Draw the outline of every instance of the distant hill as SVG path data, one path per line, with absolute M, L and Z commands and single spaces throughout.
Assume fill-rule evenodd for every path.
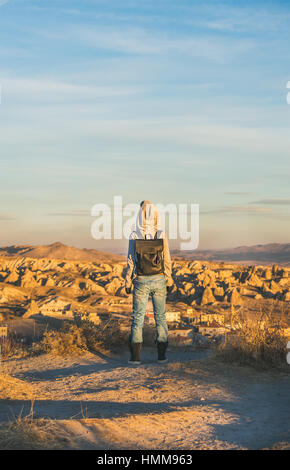
M 290 266 L 290 243 L 280 244 L 274 243 L 264 245 L 244 246 L 223 250 L 203 250 L 189 251 L 171 250 L 172 257 L 210 261 L 217 261 L 232 262 L 241 264 L 264 265 L 277 264 L 286 266 Z M 58 242 L 48 245 L 29 246 L 27 245 L 16 245 L 0 248 L 0 256 L 61 259 L 83 261 L 119 262 L 126 260 L 125 256 L 99 250 L 71 247 Z
M 0 248 L 0 256 L 15 257 L 47 258 L 54 259 L 85 261 L 110 261 L 115 262 L 124 261 L 126 257 L 99 250 L 89 249 L 81 249 L 65 245 L 59 242 L 56 242 L 50 245 L 29 246 L 21 245 L 16 245 Z
M 192 259 L 212 261 L 217 261 L 236 262 L 242 264 L 262 265 L 275 264 L 290 266 L 290 243 L 281 244 L 277 243 L 249 246 L 242 246 L 230 249 L 222 250 L 198 250 L 189 252 L 177 250 L 172 250 L 172 256 L 175 256 L 188 259 Z

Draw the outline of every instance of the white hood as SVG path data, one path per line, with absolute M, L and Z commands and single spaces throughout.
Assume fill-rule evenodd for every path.
M 144 200 L 137 215 L 136 224 L 136 229 L 135 231 L 138 237 L 138 238 L 142 238 L 153 239 L 155 236 L 157 230 L 161 230 L 161 225 L 160 216 L 158 211 L 155 205 L 149 201 L 145 201 Z

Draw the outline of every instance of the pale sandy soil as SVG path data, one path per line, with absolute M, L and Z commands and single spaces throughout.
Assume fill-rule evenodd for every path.
M 203 353 L 198 353 L 172 350 L 168 353 L 171 361 L 168 365 L 160 366 L 155 361 L 155 350 L 147 349 L 143 354 L 144 364 L 136 368 L 126 365 L 127 354 L 123 353 L 119 360 L 90 355 L 80 358 L 57 358 L 45 355 L 26 359 L 11 360 L 2 364 L 0 373 L 11 375 L 10 385 L 0 379 L 0 422 L 7 422 L 16 416 L 29 414 L 34 399 L 34 418 L 52 418 L 71 434 L 75 448 L 94 449 L 258 449 L 272 447 L 281 442 L 290 442 L 290 374 L 261 373 L 251 369 L 222 365 L 210 358 L 204 359 Z

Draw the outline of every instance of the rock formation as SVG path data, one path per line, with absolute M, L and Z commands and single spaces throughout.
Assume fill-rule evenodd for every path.
M 212 292 L 212 290 L 210 287 L 206 287 L 204 291 L 202 296 L 200 305 L 205 305 L 210 304 L 215 302 L 216 300 Z

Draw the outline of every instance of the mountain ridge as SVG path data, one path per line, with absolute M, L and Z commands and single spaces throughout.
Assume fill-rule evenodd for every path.
M 124 261 L 125 257 L 121 255 L 99 250 L 83 248 L 78 248 L 66 245 L 60 242 L 55 242 L 48 245 L 13 245 L 6 247 L 0 247 L 0 256 L 14 257 L 47 258 L 81 261 Z
M 172 250 L 172 255 L 188 259 L 193 259 L 211 261 L 220 261 L 235 262 L 243 264 L 282 264 L 286 266 L 290 266 L 290 243 L 271 243 L 267 244 L 260 244 L 249 246 L 244 245 L 233 248 L 218 250 L 197 250 L 193 252 L 189 252 L 178 250 Z
M 290 243 L 272 243 L 268 244 L 259 244 L 250 246 L 244 245 L 233 248 L 218 250 L 206 250 L 184 251 L 173 249 L 171 251 L 172 258 L 180 258 L 209 261 L 234 262 L 241 264 L 265 264 L 278 264 L 286 266 L 290 266 Z M 80 261 L 123 261 L 127 258 L 123 255 L 100 250 L 84 248 L 78 248 L 66 245 L 59 241 L 48 245 L 13 245 L 4 247 L 0 247 L 0 256 L 13 257 L 47 258 L 62 259 Z

